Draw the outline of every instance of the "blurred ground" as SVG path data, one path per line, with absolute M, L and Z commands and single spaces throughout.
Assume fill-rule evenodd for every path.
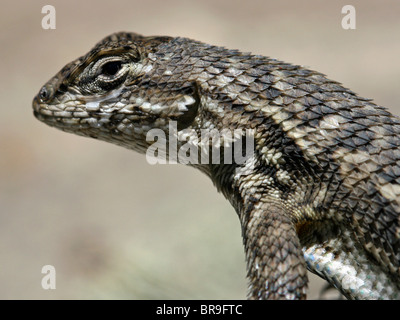
M 31 101 L 42 85 L 68 62 L 85 53 L 104 36 L 116 31 L 133 31 L 147 35 L 185 36 L 206 42 L 278 58 L 285 61 L 304 65 L 324 73 L 365 97 L 370 98 L 400 115 L 399 92 L 400 76 L 399 1 L 352 0 L 357 12 L 357 30 L 341 29 L 341 9 L 348 1 L 295 0 L 273 1 L 153 1 L 118 0 L 110 1 L 51 1 L 57 10 L 56 30 L 42 30 L 41 25 L 41 8 L 50 1 L 19 1 L 1 0 L 0 27 L 0 95 L 0 299 L 83 299 L 87 298 L 180 299 L 243 299 L 246 291 L 244 255 L 241 240 L 239 222 L 233 209 L 200 172 L 181 166 L 152 166 L 146 163 L 145 157 L 112 145 L 63 133 L 38 122 L 32 115 Z M 41 267 L 47 264 L 54 265 L 57 272 L 57 289 L 45 291 L 41 286 Z M 313 276 L 309 298 L 317 298 L 321 282 Z

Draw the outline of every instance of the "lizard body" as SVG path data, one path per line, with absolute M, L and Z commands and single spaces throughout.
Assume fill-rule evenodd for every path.
M 171 120 L 177 123 L 176 135 L 180 147 L 186 142 L 178 137 L 199 134 L 202 129 L 219 130 L 252 129 L 254 141 L 252 157 L 245 163 L 190 164 L 208 175 L 237 211 L 241 224 L 246 257 L 249 286 L 248 297 L 252 299 L 306 299 L 307 268 L 335 286 L 349 299 L 399 299 L 400 238 L 400 119 L 386 110 L 317 72 L 270 58 L 215 46 L 184 38 L 160 37 L 146 37 L 133 33 L 120 32 L 106 37 L 87 54 L 68 64 L 40 90 L 33 103 L 34 113 L 39 120 L 65 131 L 110 142 L 143 153 L 153 144 L 145 138 L 151 129 L 158 129 L 169 133 Z

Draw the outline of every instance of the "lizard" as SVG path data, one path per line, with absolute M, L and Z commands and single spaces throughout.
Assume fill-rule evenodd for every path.
M 205 129 L 221 130 L 252 129 L 254 143 L 251 156 L 243 163 L 195 163 L 189 164 L 209 176 L 217 188 L 233 206 L 240 220 L 246 262 L 249 299 L 306 299 L 308 286 L 307 270 L 319 275 L 349 299 L 398 299 L 400 284 L 400 137 L 400 118 L 368 99 L 362 97 L 321 73 L 303 67 L 267 57 L 225 48 L 181 37 L 159 36 L 145 36 L 128 32 L 118 32 L 105 37 L 91 51 L 68 64 L 43 86 L 33 100 L 34 117 L 48 125 L 67 132 L 106 141 L 144 154 L 155 142 L 147 136 L 154 128 L 167 133 L 164 143 L 171 143 L 171 135 L 183 145 L 186 137 Z M 176 122 L 176 130 L 171 129 L 170 122 Z M 221 144 L 219 150 L 223 152 L 225 144 Z M 171 155 L 167 147 L 165 158 Z

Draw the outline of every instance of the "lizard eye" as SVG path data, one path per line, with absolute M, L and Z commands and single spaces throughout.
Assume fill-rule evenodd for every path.
M 115 88 L 125 81 L 128 74 L 129 69 L 126 63 L 122 60 L 118 60 L 114 58 L 115 59 L 106 59 L 109 61 L 99 61 L 94 68 L 96 76 L 96 80 L 95 81 L 98 86 L 102 89 L 106 90 L 110 90 Z
M 122 66 L 122 62 L 120 61 L 112 61 L 105 63 L 101 68 L 100 74 L 107 76 L 114 76 L 121 70 Z

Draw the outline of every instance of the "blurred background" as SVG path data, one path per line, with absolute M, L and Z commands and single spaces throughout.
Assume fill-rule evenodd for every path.
M 0 39 L 1 56 L 0 65 L 0 299 L 97 299 L 108 298 L 131 299 L 244 299 L 246 292 L 245 267 L 239 222 L 233 209 L 207 178 L 195 170 L 178 165 L 149 165 L 143 156 L 113 145 L 64 133 L 42 124 L 32 116 L 31 101 L 43 84 L 68 62 L 85 53 L 104 36 L 117 31 L 132 31 L 146 35 L 184 36 L 210 43 L 264 55 L 315 69 L 366 97 L 400 115 L 400 38 L 400 1 L 351 0 L 356 9 L 356 30 L 343 30 L 341 8 L 350 1 L 295 0 L 271 1 L 206 0 L 200 1 L 115 0 L 111 1 L 21 1 L 1 0 Z M 56 290 L 45 290 L 41 287 L 42 267 L 49 264 L 56 268 Z M 42 6 L 52 4 L 56 10 L 56 30 L 42 30 Z M 312 276 L 309 298 L 318 298 L 322 281 Z

